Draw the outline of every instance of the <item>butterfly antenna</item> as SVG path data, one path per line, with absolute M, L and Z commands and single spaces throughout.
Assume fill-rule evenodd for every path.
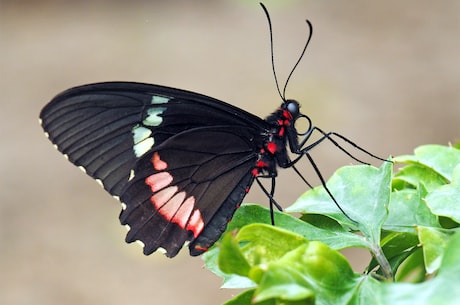
M 305 45 L 298 59 L 288 76 L 285 83 L 283 90 L 282 96 L 285 97 L 286 89 L 290 79 L 304 55 L 311 39 L 312 37 L 313 32 L 313 28 L 311 22 L 307 19 L 306 21 L 309 28 L 309 35 Z M 273 53 L 272 55 L 272 62 L 273 60 Z
M 266 8 L 263 3 L 260 3 L 261 6 L 266 16 L 268 22 L 269 28 L 270 40 L 271 60 L 272 65 L 272 69 L 277 90 L 279 95 L 284 102 L 285 100 L 284 93 L 284 91 L 282 95 L 279 85 L 275 68 L 274 59 L 274 52 L 273 35 L 271 19 L 267 9 Z

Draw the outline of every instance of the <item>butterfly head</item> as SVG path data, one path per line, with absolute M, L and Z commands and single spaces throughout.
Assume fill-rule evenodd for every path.
M 293 120 L 294 120 L 299 116 L 300 112 L 300 106 L 298 102 L 294 100 L 290 99 L 289 99 L 285 101 L 282 106 L 283 110 L 287 111 L 289 113 Z

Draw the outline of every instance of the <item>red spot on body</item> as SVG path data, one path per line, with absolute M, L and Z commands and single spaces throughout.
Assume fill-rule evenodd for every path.
M 280 137 L 283 137 L 285 133 L 285 128 L 283 127 L 281 127 L 278 134 Z
M 251 172 L 254 177 L 257 176 L 258 176 L 259 172 L 258 168 L 253 168 Z
M 275 153 L 277 150 L 277 145 L 274 143 L 273 142 L 269 142 L 268 144 L 267 142 L 267 149 L 271 154 L 275 154 Z
M 269 165 L 265 162 L 261 160 L 258 160 L 256 163 L 256 167 L 261 168 L 269 167 L 267 166 Z
M 160 159 L 158 152 L 155 152 L 152 157 L 152 162 L 154 169 L 158 171 L 163 170 L 165 170 L 167 167 L 168 166 L 166 162 Z
M 292 120 L 292 114 L 287 110 L 283 110 L 283 116 L 284 118 Z

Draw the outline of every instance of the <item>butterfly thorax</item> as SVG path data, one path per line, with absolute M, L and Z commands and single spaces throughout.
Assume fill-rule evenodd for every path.
M 277 165 L 283 167 L 290 162 L 287 151 L 288 134 L 294 134 L 296 133 L 294 125 L 296 119 L 299 115 L 299 103 L 293 100 L 284 101 L 279 108 L 264 120 L 269 124 L 269 127 L 263 135 L 263 147 L 260 148 L 256 165 L 252 172 L 254 176 L 266 176 L 273 177 L 277 175 L 276 168 Z

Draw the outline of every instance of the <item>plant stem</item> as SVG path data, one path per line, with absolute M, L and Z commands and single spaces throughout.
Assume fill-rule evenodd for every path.
M 393 281 L 394 280 L 393 275 L 391 268 L 391 267 L 380 246 L 374 246 L 372 251 L 375 258 L 380 266 L 382 274 L 385 279 L 389 281 Z

